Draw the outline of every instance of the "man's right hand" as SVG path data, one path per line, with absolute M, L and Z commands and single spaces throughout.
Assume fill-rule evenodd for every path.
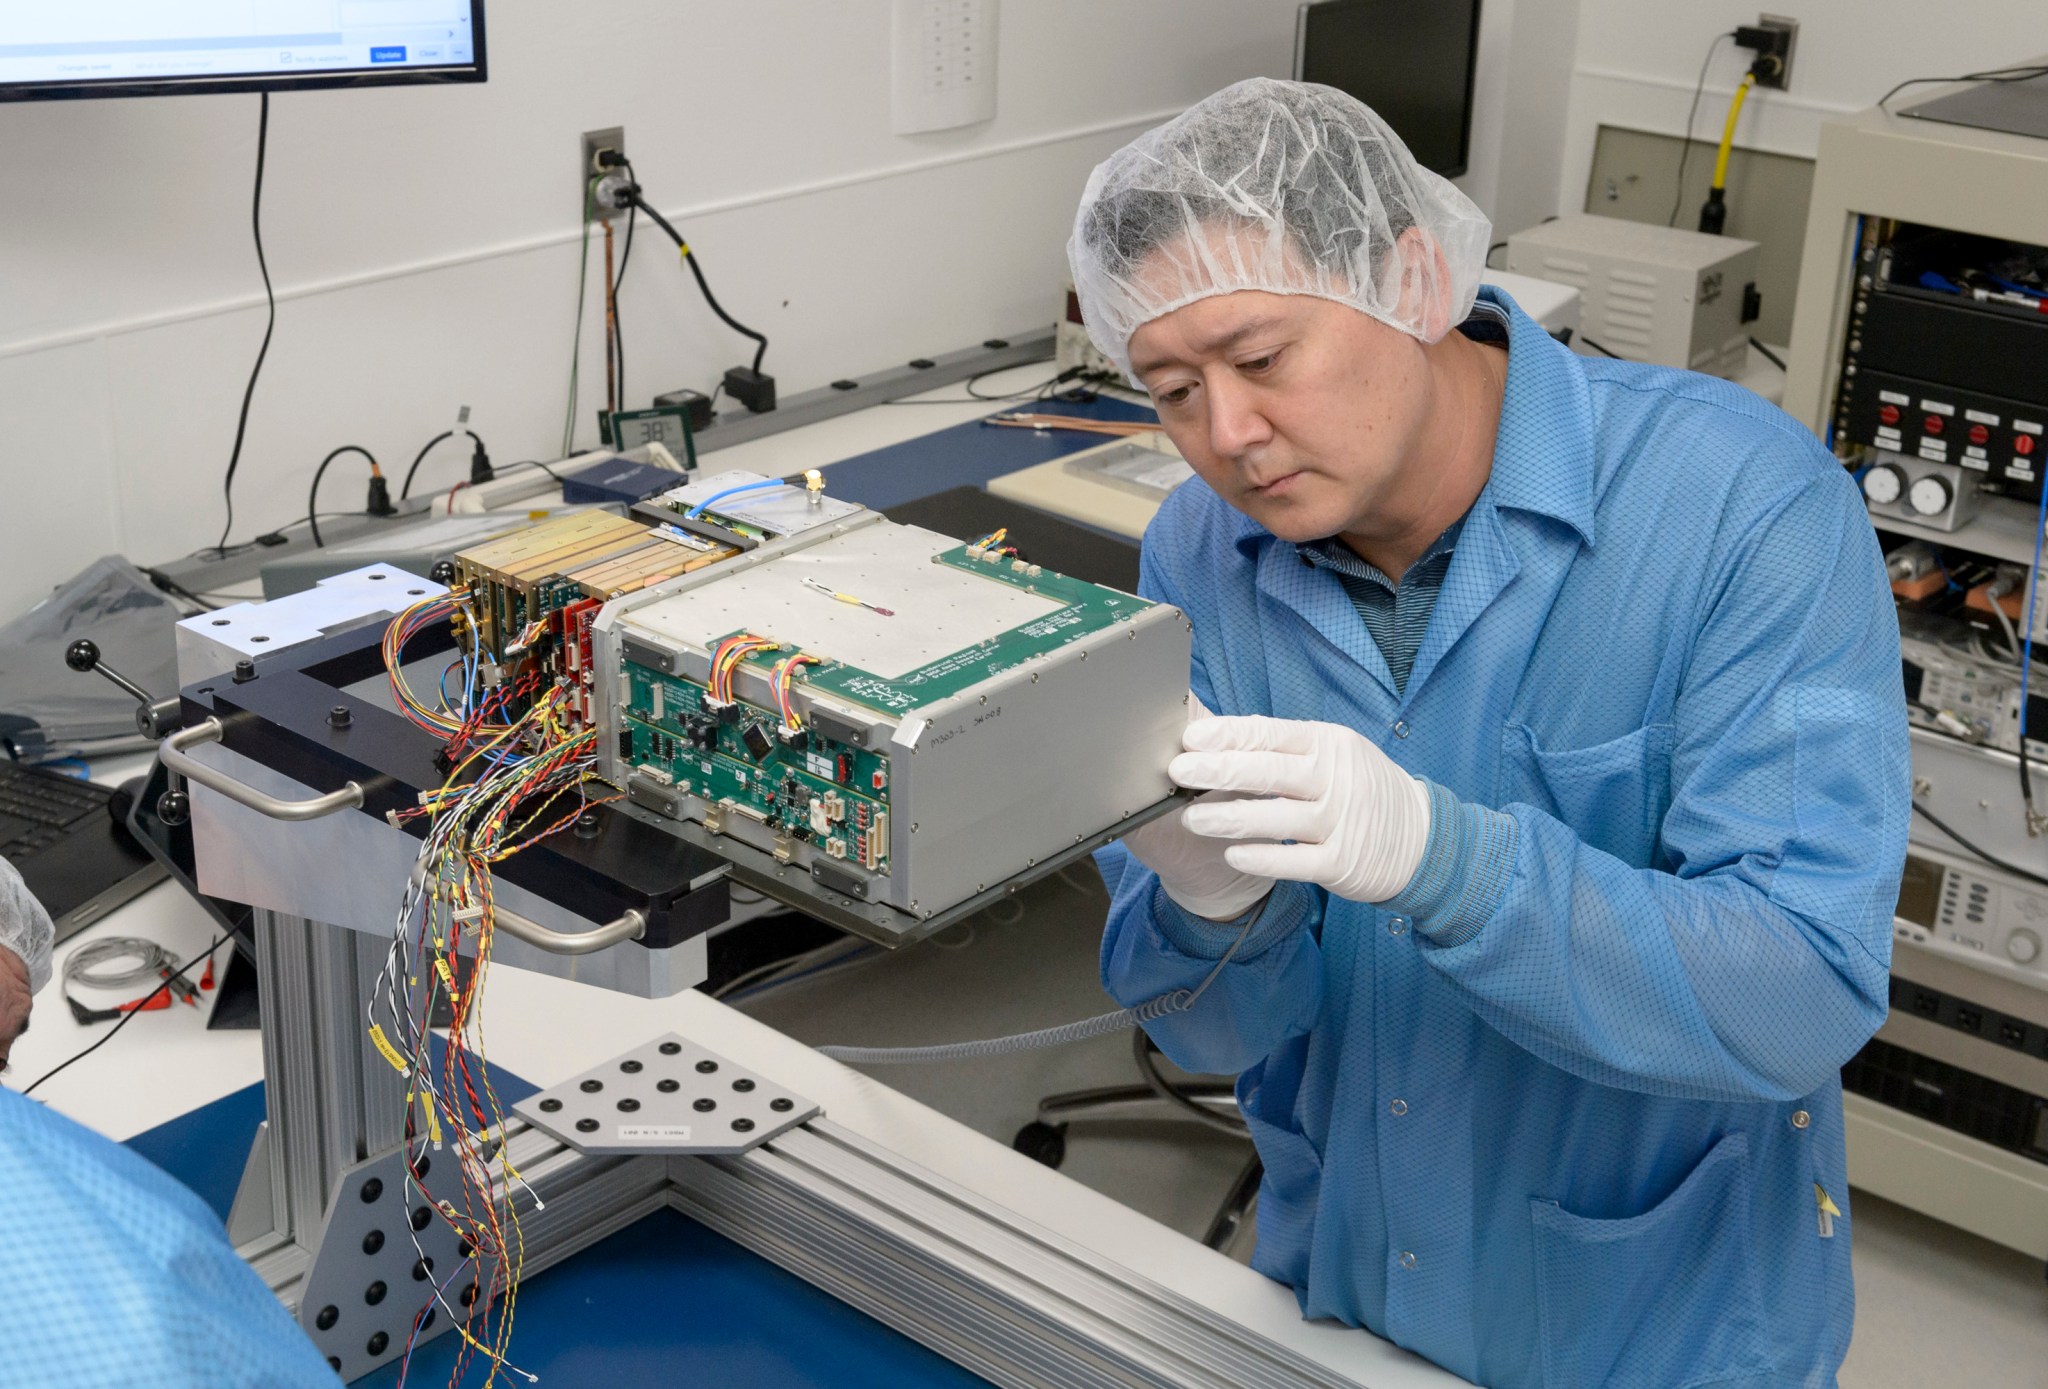
M 1275 880 L 1243 873 L 1230 866 L 1224 858 L 1225 841 L 1192 833 L 1183 824 L 1188 807 L 1183 807 L 1126 835 L 1123 842 L 1133 855 L 1158 875 L 1169 898 L 1193 915 L 1215 921 L 1234 920 L 1266 897 Z M 1190 723 L 1214 717 L 1191 691 L 1188 697 Z M 1236 793 L 1218 792 L 1202 797 L 1203 801 L 1237 799 Z

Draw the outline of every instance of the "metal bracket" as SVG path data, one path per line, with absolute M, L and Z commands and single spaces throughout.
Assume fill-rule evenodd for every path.
M 494 1289 L 480 1285 L 475 1272 L 462 1273 L 470 1260 L 460 1236 L 435 1207 L 408 1186 L 402 1146 L 346 1170 L 337 1181 L 325 1228 L 301 1289 L 298 1311 L 301 1326 L 343 1381 L 352 1381 L 405 1354 L 408 1344 L 426 1341 L 455 1325 L 451 1310 L 467 1316 L 474 1302 L 494 1296 Z M 417 1159 L 422 1177 L 430 1177 L 438 1159 L 447 1166 L 446 1181 L 456 1183 L 458 1154 L 425 1152 Z
M 209 718 L 165 738 L 159 748 L 159 759 L 168 770 L 218 793 L 243 806 L 274 819 L 289 822 L 304 822 L 364 805 L 363 788 L 353 780 L 334 792 L 303 801 L 288 801 L 257 791 L 216 769 L 194 760 L 189 754 L 190 748 L 222 741 L 226 729 L 218 718 Z
M 590 1155 L 737 1155 L 751 1150 L 821 1114 L 821 1107 L 673 1033 L 660 1037 L 517 1104 L 513 1113 L 571 1147 Z

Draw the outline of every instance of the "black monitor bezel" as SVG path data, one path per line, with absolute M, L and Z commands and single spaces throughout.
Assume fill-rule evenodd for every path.
M 396 86 L 465 85 L 488 81 L 488 56 L 484 0 L 470 0 L 474 62 L 461 66 L 399 68 L 385 71 L 310 72 L 302 76 L 261 73 L 225 78 L 103 79 L 76 83 L 0 82 L 0 103 L 235 93 L 260 93 Z
M 1466 77 L 1457 161 L 1453 167 L 1431 170 L 1441 177 L 1455 179 L 1469 172 L 1476 94 L 1477 61 L 1484 10 L 1483 0 L 1459 0 L 1469 5 L 1471 15 L 1470 36 L 1466 58 Z M 1293 75 L 1296 81 L 1303 80 L 1306 53 L 1309 12 L 1313 9 L 1332 11 L 1362 8 L 1381 0 L 1307 0 L 1298 7 Z

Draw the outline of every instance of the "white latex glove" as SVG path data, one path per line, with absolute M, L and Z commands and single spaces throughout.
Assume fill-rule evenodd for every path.
M 1226 922 L 1242 914 L 1264 898 L 1274 885 L 1272 879 L 1243 872 L 1226 862 L 1227 847 L 1215 839 L 1192 832 L 1186 822 L 1190 811 L 1209 801 L 1237 799 L 1234 793 L 1221 793 L 1175 811 L 1126 835 L 1123 842 L 1134 856 L 1157 874 L 1167 895 L 1191 915 Z M 1190 729 L 1216 718 L 1191 692 L 1188 698 Z
M 1228 843 L 1224 861 L 1240 873 L 1319 884 L 1342 898 L 1377 903 L 1399 894 L 1413 878 L 1427 844 L 1431 817 L 1427 789 L 1358 732 L 1341 725 L 1257 717 L 1216 717 L 1191 724 L 1184 737 L 1185 752 L 1171 762 L 1168 773 L 1181 786 L 1265 798 L 1219 802 L 1205 798 L 1182 813 L 1185 831 Z

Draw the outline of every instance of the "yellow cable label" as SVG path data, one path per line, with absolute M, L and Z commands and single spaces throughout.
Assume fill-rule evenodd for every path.
M 390 1042 L 378 1024 L 372 1024 L 369 1029 L 369 1036 L 375 1047 L 387 1062 L 401 1075 L 407 1075 L 410 1069 L 401 1055 Z

